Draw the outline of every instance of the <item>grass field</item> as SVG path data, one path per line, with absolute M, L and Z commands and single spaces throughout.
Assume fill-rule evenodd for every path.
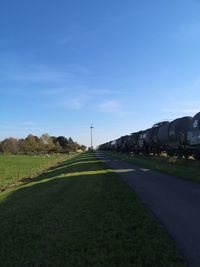
M 33 156 L 29 155 L 30 156 L 24 155 L 0 155 L 0 188 L 4 186 L 5 185 L 11 184 L 19 179 L 32 177 L 40 173 L 51 166 L 67 158 L 69 156 L 62 154 L 53 154 L 48 156 L 46 155 Z
M 156 170 L 162 172 L 180 177 L 196 181 L 200 181 L 200 161 L 188 159 L 181 159 L 170 157 L 162 156 L 158 157 L 152 156 L 131 156 L 127 154 L 120 154 L 116 153 L 106 152 L 106 154 L 119 159 L 132 163 L 134 163 L 140 166 L 148 168 L 152 170 Z
M 35 178 L 33 182 L 11 190 L 0 193 L 0 227 L 1 231 L 0 246 L 0 266 L 7 266 L 105 266 L 160 266 L 185 266 L 183 259 L 177 252 L 175 247 L 169 236 L 140 202 L 130 187 L 125 183 L 92 153 L 85 153 L 66 161 Z

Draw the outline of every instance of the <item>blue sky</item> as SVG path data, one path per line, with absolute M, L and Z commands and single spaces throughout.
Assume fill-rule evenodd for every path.
M 40 135 L 47 132 L 51 135 L 64 135 L 86 145 L 90 145 L 90 124 L 94 123 L 94 146 L 138 130 L 150 127 L 153 123 L 166 119 L 173 119 L 187 115 L 195 115 L 200 109 L 200 2 L 196 0 L 141 0 L 100 0 L 75 0 L 71 1 L 63 0 L 17 0 L 0 0 L 0 122 L 0 139 L 11 136 L 16 137 L 24 137 L 30 133 Z

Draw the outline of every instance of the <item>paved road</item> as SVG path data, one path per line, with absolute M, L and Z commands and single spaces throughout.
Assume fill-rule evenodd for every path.
M 142 201 L 156 216 L 159 220 L 166 228 L 177 244 L 180 250 L 185 257 L 189 264 L 189 266 L 200 267 L 200 183 L 189 181 L 183 179 L 142 168 L 133 164 L 114 159 L 112 159 L 100 152 L 96 154 L 101 158 L 105 160 L 108 166 L 115 170 L 134 190 L 138 195 Z

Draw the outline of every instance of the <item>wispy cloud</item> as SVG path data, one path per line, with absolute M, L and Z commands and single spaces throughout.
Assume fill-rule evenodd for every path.
M 108 113 L 115 114 L 121 116 L 125 115 L 125 113 L 122 109 L 121 105 L 118 101 L 114 100 L 109 100 L 111 101 L 106 101 L 102 102 L 99 106 L 100 111 Z
M 189 116 L 193 116 L 200 111 L 200 109 L 198 108 L 185 108 L 175 109 L 171 108 L 173 109 L 163 109 L 164 112 L 166 112 L 171 115 L 186 116 L 186 115 Z
M 91 92 L 93 94 L 101 95 L 110 94 L 112 93 L 112 91 L 108 89 L 92 89 Z
M 193 87 L 195 89 L 200 89 L 200 79 L 198 79 L 194 82 Z
M 1 81 L 8 82 L 13 81 L 17 82 L 36 83 L 53 83 L 55 84 L 66 83 L 70 81 L 74 81 L 78 78 L 84 77 L 85 78 L 89 78 L 92 74 L 88 67 L 82 64 L 74 64 L 56 65 L 36 63 L 32 58 L 27 61 L 26 55 L 18 56 L 14 54 L 13 56 L 7 52 L 4 56 L 4 54 L 0 53 L 0 77 Z
M 189 101 L 187 102 L 171 103 L 167 108 L 163 108 L 162 111 L 168 119 L 175 119 L 179 117 L 187 116 L 191 116 L 193 117 L 196 113 L 200 112 L 200 107 L 199 109 L 200 104 L 200 101 L 191 101 L 187 100 Z
M 182 24 L 181 24 L 176 33 L 176 36 L 179 38 L 188 38 L 186 39 L 191 38 L 191 39 L 195 38 L 200 37 L 200 21 L 195 21 L 191 22 L 188 22 L 190 23 L 185 22 Z
M 33 88 L 26 88 L 28 87 L 22 88 L 16 88 L 10 87 L 9 89 L 3 88 L 0 87 L 0 95 L 4 95 L 20 97 L 26 97 L 24 98 L 30 97 L 50 98 L 55 98 L 55 96 L 62 96 L 66 94 L 67 90 L 66 88 L 53 88 L 45 89 L 47 88 L 42 89 L 38 89 L 38 88 L 34 86 Z
M 72 35 L 67 35 L 69 36 L 59 37 L 55 38 L 55 41 L 58 46 L 64 46 L 68 44 L 73 40 Z
M 37 126 L 38 123 L 34 121 L 22 121 L 17 124 L 20 126 L 29 127 L 33 127 Z
M 74 78 L 74 76 L 71 72 L 63 70 L 54 69 L 47 66 L 41 65 L 31 65 L 33 66 L 29 66 L 22 68 L 16 67 L 7 67 L 3 70 L 1 70 L 1 78 L 5 80 L 22 82 L 41 83 L 48 83 L 64 81 L 70 78 Z
M 186 79 L 187 81 L 187 76 L 186 78 L 183 85 L 176 88 L 165 88 L 167 93 L 163 102 L 162 103 L 161 111 L 165 114 L 166 117 L 174 119 L 178 117 L 189 116 L 193 116 L 200 111 L 200 80 L 198 77 L 193 79 L 194 80 L 185 82 Z M 167 92 L 172 92 L 170 93 Z
M 79 95 L 81 96 L 69 97 L 66 98 L 60 102 L 60 107 L 67 109 L 78 110 L 80 110 L 87 104 L 88 98 L 87 96 Z
M 50 90 L 50 94 L 48 94 L 48 90 L 44 90 L 44 94 L 46 94 L 51 98 L 49 102 L 50 103 L 45 106 L 50 107 L 54 107 L 75 110 L 82 110 L 86 108 L 88 108 L 96 111 L 97 109 L 102 111 L 103 112 L 109 112 L 115 114 L 121 115 L 125 113 L 121 111 L 121 105 L 116 101 L 102 101 L 105 97 L 105 95 L 109 95 L 109 96 L 113 93 L 111 90 L 105 89 L 95 89 L 88 87 L 80 87 L 82 86 L 77 87 L 72 85 L 72 86 L 62 88 L 58 88 L 58 94 L 56 88 Z M 55 94 L 56 97 L 54 97 L 54 92 Z

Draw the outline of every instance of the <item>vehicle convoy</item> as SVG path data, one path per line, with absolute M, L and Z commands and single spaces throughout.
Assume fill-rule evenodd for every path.
M 153 155 L 159 155 L 163 152 L 166 152 L 168 156 L 175 156 L 188 158 L 190 156 L 200 160 L 200 112 L 193 117 L 188 116 L 176 119 L 170 122 L 168 121 L 164 121 L 156 124 L 151 128 L 123 136 L 115 140 L 106 143 L 99 146 L 99 150 L 111 151 L 118 152 L 123 152 L 136 154 Z

